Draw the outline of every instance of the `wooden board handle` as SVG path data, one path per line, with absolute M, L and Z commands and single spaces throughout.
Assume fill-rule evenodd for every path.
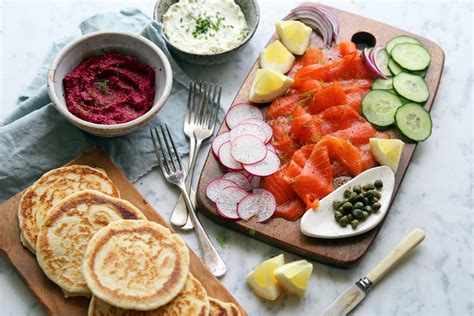
M 367 277 L 374 285 L 393 268 L 397 264 L 409 253 L 425 239 L 425 233 L 422 229 L 416 228 L 398 244 L 382 261 L 367 274 Z

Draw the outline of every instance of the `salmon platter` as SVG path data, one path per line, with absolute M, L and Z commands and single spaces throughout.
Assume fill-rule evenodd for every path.
M 428 139 L 433 129 L 430 112 L 440 80 L 444 62 L 444 53 L 439 46 L 426 39 L 375 21 L 315 3 L 306 3 L 294 9 L 280 21 L 276 21 L 276 34 L 262 51 L 230 107 L 207 158 L 197 189 L 197 206 L 202 213 L 226 227 L 307 258 L 339 267 L 348 267 L 358 262 L 367 251 L 388 215 L 417 144 Z

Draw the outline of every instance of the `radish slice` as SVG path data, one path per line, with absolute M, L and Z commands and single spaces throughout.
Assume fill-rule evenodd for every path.
M 268 143 L 267 145 L 266 143 L 266 148 L 274 153 L 276 153 L 276 149 L 275 148 L 272 144 Z
M 274 197 L 271 193 L 267 191 L 262 189 L 257 189 L 255 194 L 249 195 L 242 199 L 238 205 L 237 211 L 241 219 L 247 220 L 257 214 L 257 222 L 262 222 L 268 220 L 272 216 L 276 209 L 276 202 Z
M 240 103 L 236 103 L 231 105 L 230 108 L 234 107 L 238 105 L 249 105 L 253 106 L 253 105 L 249 103 L 242 102 Z
M 264 143 L 257 136 L 251 135 L 242 135 L 235 138 L 231 143 L 230 151 L 233 158 L 238 162 L 245 164 L 253 164 L 263 160 L 267 154 L 267 150 Z
M 256 189 L 253 191 L 254 195 L 260 195 L 262 196 L 261 200 L 269 204 L 266 204 L 267 207 L 265 207 L 265 204 L 262 204 L 259 212 L 257 215 L 257 222 L 263 222 L 267 220 L 272 216 L 276 209 L 277 205 L 276 201 L 272 193 L 266 190 L 262 189 Z
M 262 128 L 255 124 L 251 123 L 242 123 L 233 128 L 230 132 L 230 140 L 233 141 L 239 136 L 244 135 L 253 135 L 258 137 L 262 142 L 266 142 L 267 136 L 265 132 Z
M 242 120 L 241 124 L 246 124 L 248 123 L 257 125 L 264 131 L 266 136 L 265 143 L 267 143 L 271 140 L 273 133 L 273 131 L 270 125 L 264 121 L 259 119 L 247 119 L 243 121 Z
M 265 159 L 257 163 L 253 164 L 244 164 L 243 167 L 246 171 L 253 175 L 265 177 L 270 175 L 274 173 L 279 169 L 280 165 L 280 160 L 276 154 L 269 150 L 268 149 Z
M 212 151 L 214 155 L 218 157 L 219 153 L 219 149 L 222 144 L 228 141 L 230 141 L 230 134 L 229 132 L 225 132 L 220 134 L 215 137 L 212 143 Z
M 260 186 L 261 178 L 258 176 L 253 176 L 251 180 L 250 181 L 251 185 L 253 189 L 258 189 Z
M 247 177 L 243 174 L 240 172 L 229 172 L 225 174 L 224 174 L 221 179 L 226 179 L 231 181 L 241 188 L 246 191 L 250 191 L 253 189 L 251 184 Z
M 238 203 L 249 194 L 237 186 L 231 186 L 223 189 L 221 195 L 217 199 L 216 204 L 219 214 L 225 218 L 230 219 L 240 219 L 237 211 Z
M 233 170 L 240 170 L 242 169 L 242 165 L 232 157 L 231 150 L 231 142 L 229 141 L 221 145 L 219 149 L 219 154 L 218 156 L 221 163 L 226 167 Z
M 239 104 L 232 107 L 227 114 L 225 120 L 227 125 L 231 130 L 244 120 L 253 118 L 256 119 L 263 119 L 263 115 L 259 108 L 249 104 Z
M 216 202 L 219 196 L 223 195 L 222 194 L 223 189 L 224 189 L 231 186 L 235 186 L 238 184 L 228 179 L 216 179 L 209 182 L 206 188 L 206 195 L 211 201 Z

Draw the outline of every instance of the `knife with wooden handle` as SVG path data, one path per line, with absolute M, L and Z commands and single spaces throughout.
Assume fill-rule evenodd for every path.
M 376 284 L 404 258 L 408 254 L 424 240 L 425 236 L 425 232 L 421 229 L 415 229 L 407 236 L 376 266 L 367 274 L 367 276 L 361 279 L 354 284 L 341 295 L 340 295 L 322 315 L 325 316 L 334 316 L 345 315 L 349 312 L 363 300 L 371 288 Z

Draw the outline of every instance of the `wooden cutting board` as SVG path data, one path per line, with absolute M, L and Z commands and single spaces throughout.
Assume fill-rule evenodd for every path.
M 256 219 L 234 221 L 226 220 L 218 214 L 214 203 L 205 196 L 205 189 L 208 182 L 223 175 L 226 171 L 210 151 L 197 188 L 197 204 L 200 211 L 213 220 L 225 226 L 285 250 L 310 259 L 338 267 L 349 267 L 358 262 L 367 251 L 382 226 L 383 222 L 371 231 L 358 236 L 344 239 L 326 240 L 309 237 L 302 234 L 299 229 L 300 221 L 291 222 L 280 218 L 275 218 L 265 223 L 256 223 Z M 430 52 L 432 61 L 425 79 L 429 87 L 430 97 L 424 108 L 431 110 L 441 78 L 444 62 L 444 52 L 438 45 L 424 38 L 376 21 L 333 8 L 329 7 L 338 16 L 340 23 L 340 33 L 337 38 L 337 42 L 347 41 L 358 38 L 366 41 L 371 38 L 375 39 L 377 45 L 385 45 L 388 40 L 399 35 L 408 35 L 419 39 Z M 395 192 L 390 203 L 391 206 L 409 165 L 412 156 L 416 147 L 415 143 L 406 143 L 401 161 L 396 175 Z M 257 60 L 242 85 L 233 103 L 248 102 L 248 94 L 253 80 L 258 69 L 258 60 Z M 322 47 L 321 39 L 313 33 L 312 44 Z M 403 139 L 396 130 L 389 131 L 394 137 Z M 227 127 L 223 123 L 219 132 L 228 131 Z M 320 5 L 313 3 L 306 3 L 303 5 Z M 269 42 L 273 42 L 276 38 L 272 37 Z M 283 15 L 274 19 L 283 18 Z
M 48 279 L 37 264 L 35 256 L 22 245 L 19 238 L 20 234 L 17 217 L 18 205 L 23 192 L 20 192 L 0 206 L 1 219 L 0 224 L 0 251 L 12 264 L 26 284 L 46 309 L 50 315 L 65 315 L 69 316 L 80 315 L 87 315 L 89 299 L 82 297 L 77 297 L 65 299 L 63 293 L 60 288 Z M 79 164 L 102 168 L 118 188 L 123 198 L 129 201 L 142 210 L 146 217 L 173 230 L 157 211 L 151 207 L 125 175 L 107 158 L 103 152 L 97 149 L 92 149 L 67 164 Z M 190 250 L 191 257 L 190 269 L 194 276 L 203 284 L 209 296 L 228 302 L 233 302 L 240 308 L 242 315 L 248 315 L 217 278 L 213 276 L 200 259 Z

